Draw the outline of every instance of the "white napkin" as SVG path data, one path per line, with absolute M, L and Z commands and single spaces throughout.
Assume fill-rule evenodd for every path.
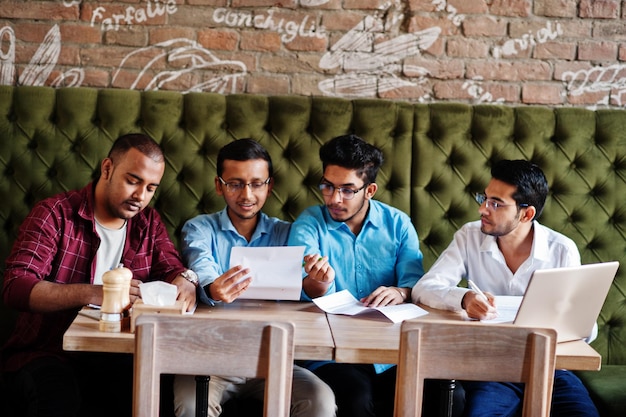
M 144 304 L 158 306 L 170 306 L 175 304 L 177 295 L 177 286 L 161 281 L 153 281 L 139 284 L 142 299 Z

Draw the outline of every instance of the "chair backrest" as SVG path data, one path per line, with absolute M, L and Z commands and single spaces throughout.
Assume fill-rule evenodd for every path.
M 552 329 L 532 328 L 509 325 L 483 324 L 479 322 L 457 322 L 429 320 L 419 321 L 407 321 L 402 324 L 396 391 L 395 416 L 412 417 L 421 415 L 423 395 L 424 379 L 432 379 L 513 382 L 525 382 L 523 417 L 549 417 L 555 365 L 556 331 Z
M 272 322 L 231 320 L 159 314 L 143 314 L 137 318 L 135 355 L 133 416 L 138 417 L 156 417 L 159 413 L 160 374 L 169 374 L 235 376 L 265 379 L 264 416 L 289 416 L 294 354 L 294 324 Z

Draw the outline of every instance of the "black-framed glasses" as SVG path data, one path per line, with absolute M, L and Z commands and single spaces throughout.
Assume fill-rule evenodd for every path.
M 269 177 L 264 181 L 257 181 L 249 183 L 235 182 L 227 182 L 219 176 L 218 178 L 225 187 L 227 192 L 231 193 L 235 193 L 243 191 L 244 187 L 248 186 L 252 192 L 258 191 L 262 189 L 271 182 L 271 177 Z
M 333 196 L 336 190 L 338 191 L 342 199 L 346 200 L 350 200 L 354 198 L 355 194 L 362 190 L 370 184 L 368 183 L 364 184 L 363 186 L 355 190 L 350 188 L 342 187 L 336 187 L 329 183 L 325 182 L 321 182 L 318 186 L 323 196 L 329 197 Z
M 517 206 L 521 208 L 527 207 L 530 205 L 525 203 L 517 204 L 505 204 L 493 199 L 489 198 L 483 193 L 476 193 L 474 197 L 477 203 L 481 204 L 485 203 L 487 209 L 493 209 L 495 212 L 499 207 Z

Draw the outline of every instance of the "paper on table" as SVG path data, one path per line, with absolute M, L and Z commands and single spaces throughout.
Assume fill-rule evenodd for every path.
M 302 263 L 305 246 L 286 246 L 284 247 L 232 247 L 230 258 L 230 267 L 241 265 L 249 269 L 252 282 L 239 298 L 244 299 L 285 300 L 300 300 L 302 281 Z
M 373 307 L 366 307 L 360 302 L 346 289 L 341 291 L 313 299 L 314 303 L 325 312 L 333 314 L 355 315 L 366 312 L 377 311 L 381 313 L 390 320 L 395 323 L 422 316 L 428 314 L 427 311 L 411 303 L 405 303 L 391 306 Z
M 520 306 L 523 296 L 496 296 L 495 299 L 496 307 L 498 315 L 496 318 L 488 320 L 481 320 L 482 322 L 489 323 L 512 323 L 516 316 Z

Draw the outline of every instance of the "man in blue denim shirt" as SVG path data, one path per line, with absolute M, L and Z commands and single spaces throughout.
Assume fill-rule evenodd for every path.
M 273 171 L 271 158 L 265 149 L 253 139 L 239 139 L 223 147 L 218 154 L 215 184 L 217 194 L 225 198 L 226 208 L 218 213 L 200 215 L 186 222 L 182 230 L 183 246 L 182 251 L 185 262 L 199 277 L 199 300 L 212 306 L 216 302 L 232 302 L 248 288 L 251 278 L 244 278 L 251 272 L 240 265 L 228 269 L 231 248 L 235 246 L 261 247 L 286 245 L 290 224 L 276 218 L 271 218 L 261 212 L 273 185 Z M 310 371 L 295 365 L 292 393 L 291 415 L 295 417 L 330 417 L 335 415 L 336 408 L 333 394 L 330 388 Z M 264 380 L 238 377 L 211 376 L 209 384 L 209 401 L 208 416 L 220 416 L 223 405 L 229 398 L 242 397 L 264 398 Z M 177 417 L 195 416 L 195 377 L 177 375 L 174 382 L 175 412 Z
M 289 238 L 289 245 L 306 246 L 303 285 L 303 298 L 308 300 L 337 291 L 348 290 L 366 305 L 374 307 L 399 304 L 410 300 L 411 288 L 423 274 L 422 258 L 417 233 L 408 216 L 399 210 L 372 199 L 377 190 L 376 177 L 383 160 L 382 151 L 354 135 L 336 137 L 321 147 L 320 155 L 323 165 L 323 174 L 319 186 L 325 205 L 307 208 L 293 224 Z M 304 365 L 327 383 L 334 390 L 338 408 L 338 416 L 375 416 L 391 415 L 393 408 L 396 369 L 394 365 L 351 364 L 328 362 L 308 362 Z

